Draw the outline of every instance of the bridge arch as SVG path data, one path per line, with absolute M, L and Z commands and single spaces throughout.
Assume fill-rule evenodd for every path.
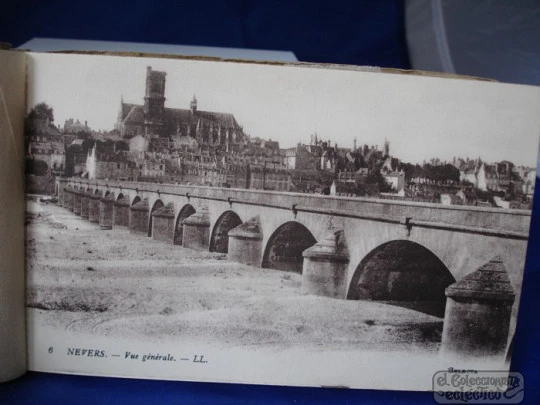
M 118 193 L 118 195 L 116 199 L 116 201 L 124 200 L 125 198 L 123 193 Z
M 147 236 L 150 237 L 152 236 L 153 216 L 151 215 L 157 210 L 161 208 L 165 205 L 161 199 L 157 199 L 154 203 L 149 213 L 148 222 L 148 231 Z
M 211 235 L 209 251 L 214 252 L 224 253 L 228 253 L 228 239 L 229 241 L 228 232 L 231 230 L 242 224 L 242 221 L 236 212 L 229 210 L 221 214 L 215 224 Z
M 133 198 L 133 199 L 131 203 L 131 207 L 132 206 L 139 202 L 140 200 L 141 202 L 141 197 L 137 195 Z
M 355 271 L 350 283 L 347 299 L 380 301 L 413 309 L 443 318 L 446 303 L 445 288 L 456 281 L 446 265 L 430 250 L 418 243 L 407 240 L 394 240 L 385 243 L 372 250 L 361 261 Z
M 299 273 L 302 274 L 303 262 L 302 251 L 314 245 L 317 241 L 309 229 L 298 221 L 289 221 L 278 227 L 270 237 L 267 243 L 263 256 L 262 267 Z
M 183 206 L 178 215 L 176 221 L 175 225 L 174 238 L 174 245 L 183 245 L 183 226 L 182 221 L 196 212 L 195 208 L 189 203 Z

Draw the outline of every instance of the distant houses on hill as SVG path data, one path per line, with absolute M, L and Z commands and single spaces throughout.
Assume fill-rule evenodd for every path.
M 26 118 L 26 152 L 29 189 L 35 192 L 50 190 L 54 176 L 80 176 L 92 179 L 114 179 L 241 188 L 276 190 L 329 194 L 341 196 L 363 196 L 440 203 L 450 205 L 488 205 L 506 208 L 523 208 L 528 206 L 534 193 L 536 169 L 518 166 L 508 161 L 488 163 L 479 158 L 473 159 L 454 158 L 451 163 L 434 158 L 421 165 L 406 163 L 391 154 L 389 141 L 385 140 L 382 149 L 377 145 L 357 145 L 356 137 L 351 148 L 340 146 L 313 133 L 309 143 L 281 149 L 278 142 L 249 136 L 231 113 L 199 110 L 198 99 L 194 95 L 186 109 L 165 106 L 166 73 L 147 67 L 146 86 L 142 104 L 125 103 L 122 98 L 114 130 L 108 131 L 95 131 L 84 121 L 72 118 L 65 120 L 63 127 L 54 125 L 53 108 L 43 103 L 36 105 Z

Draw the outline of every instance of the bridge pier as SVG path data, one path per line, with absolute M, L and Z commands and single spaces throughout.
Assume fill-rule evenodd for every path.
M 68 194 L 67 207 L 69 210 L 73 212 L 74 210 L 74 194 L 75 190 L 71 188 L 68 188 L 67 193 Z
M 84 192 L 81 192 L 81 206 L 80 213 L 81 217 L 88 219 L 89 217 L 89 202 L 90 196 L 89 198 L 89 194 L 90 193 L 82 191 Z
M 248 265 L 259 266 L 261 265 L 262 252 L 262 243 L 263 235 L 261 229 L 260 218 L 257 216 L 248 220 L 232 230 L 228 234 L 228 260 Z
M 99 224 L 101 229 L 112 229 L 113 221 L 113 215 L 114 195 L 110 194 L 112 195 L 107 195 L 100 199 L 99 208 Z
M 67 184 L 67 180 L 62 178 L 57 178 L 57 203 L 58 205 L 63 207 L 64 206 L 65 190 Z
M 129 219 L 130 209 L 129 211 L 130 206 L 129 201 L 125 199 L 120 199 L 114 202 L 113 209 L 113 227 L 129 228 Z
M 81 197 L 82 191 L 80 190 L 74 190 L 73 195 L 74 200 L 73 205 L 73 210 L 74 214 L 81 216 Z
M 152 239 L 162 241 L 172 244 L 174 243 L 174 237 L 175 225 L 174 221 L 175 217 L 174 209 L 174 205 L 171 203 L 165 206 L 158 209 L 153 212 L 152 231 Z
M 100 198 L 101 198 L 98 194 L 94 194 L 89 197 L 89 216 L 88 218 L 90 222 L 98 223 L 99 222 L 100 212 Z
M 203 207 L 200 211 L 190 216 L 183 221 L 183 246 L 189 248 L 200 250 L 208 250 L 209 246 L 210 230 L 210 223 L 208 211 L 208 207 Z
M 67 209 L 69 205 L 69 189 L 68 187 L 64 187 L 62 197 L 62 198 L 58 200 L 62 203 L 61 204 L 62 207 Z
M 148 199 L 144 198 L 146 199 L 141 200 L 130 207 L 130 212 L 129 227 L 131 233 L 138 233 L 142 234 L 147 235 L 148 219 L 148 214 L 149 210 L 148 203 Z
M 347 270 L 349 263 L 349 253 L 345 241 L 343 230 L 333 231 L 329 233 L 325 238 L 303 252 L 304 257 L 302 275 L 302 293 L 342 299 L 346 299 L 347 291 Z
M 465 358 L 492 356 L 504 361 L 515 294 L 511 286 L 504 264 L 500 258 L 496 257 L 472 273 L 466 276 L 446 289 L 447 300 L 444 321 L 441 348 L 443 352 L 461 356 Z

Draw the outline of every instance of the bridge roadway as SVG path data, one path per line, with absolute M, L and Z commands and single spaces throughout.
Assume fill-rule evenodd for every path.
M 185 224 L 202 227 L 200 248 L 226 253 L 231 245 L 228 233 L 240 225 L 249 223 L 257 236 L 253 240 L 260 248 L 246 247 L 245 255 L 254 257 L 252 265 L 301 272 L 307 258 L 301 253 L 318 242 L 321 253 L 332 251 L 344 265 L 344 291 L 336 294 L 342 298 L 364 298 L 391 301 L 445 301 L 444 289 L 497 256 L 502 259 L 514 291 L 520 292 L 531 215 L 531 211 L 464 206 L 448 206 L 437 204 L 365 198 L 355 198 L 268 191 L 135 182 L 70 178 L 57 180 L 57 190 L 60 203 L 78 214 L 96 221 L 96 213 L 92 219 L 92 198 L 101 200 L 99 220 L 107 222 L 107 200 L 111 208 L 111 226 L 124 226 L 134 230 L 138 225 L 149 236 L 174 244 L 187 244 Z M 157 218 L 166 218 L 165 229 L 157 227 Z M 243 252 L 229 252 L 229 257 L 242 258 Z M 136 225 L 142 218 L 146 223 Z

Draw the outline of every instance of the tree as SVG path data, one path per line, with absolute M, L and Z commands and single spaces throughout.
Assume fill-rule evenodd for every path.
M 379 191 L 383 193 L 391 191 L 392 187 L 386 180 L 379 170 L 374 170 L 366 176 L 366 184 L 376 185 Z
M 53 108 L 44 102 L 41 102 L 34 106 L 28 115 L 29 120 L 30 119 L 47 119 L 50 123 L 54 122 L 54 117 Z
M 26 159 L 26 173 L 30 175 L 43 176 L 47 175 L 48 171 L 48 166 L 46 162 L 42 160 L 36 159 Z
M 116 151 L 129 151 L 129 143 L 128 143 L 124 141 L 116 141 L 116 147 L 115 145 Z
M 400 169 L 404 171 L 406 178 L 409 182 L 412 178 L 423 177 L 423 170 L 421 166 L 417 164 L 416 165 L 409 163 L 402 162 L 400 166 Z
M 423 167 L 426 178 L 437 181 L 451 181 L 458 182 L 460 177 L 460 173 L 457 168 L 450 164 L 440 165 L 434 166 L 427 164 Z

